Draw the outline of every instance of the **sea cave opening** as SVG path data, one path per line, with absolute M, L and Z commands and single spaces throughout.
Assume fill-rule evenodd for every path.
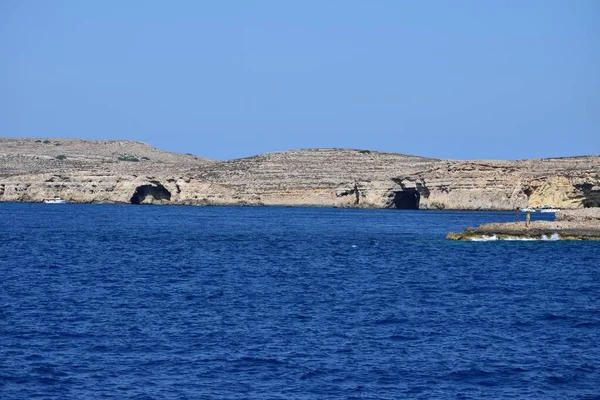
M 418 191 L 414 190 L 406 190 L 404 191 L 398 191 L 393 193 L 393 198 L 392 200 L 393 208 L 398 209 L 419 209 L 420 195 Z
M 131 204 L 142 204 L 147 197 L 151 197 L 155 200 L 171 200 L 171 193 L 163 186 L 159 184 L 153 185 L 148 184 L 146 185 L 142 185 L 136 188 L 135 192 L 131 198 L 130 201 Z
M 600 207 L 600 190 L 594 190 L 594 184 L 586 182 L 582 184 L 577 184 L 573 186 L 582 194 L 582 204 L 584 208 L 593 208 Z

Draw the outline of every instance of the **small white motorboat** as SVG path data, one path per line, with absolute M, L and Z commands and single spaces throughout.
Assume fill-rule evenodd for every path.
M 56 197 L 52 198 L 48 198 L 43 200 L 43 203 L 48 204 L 64 204 L 68 203 L 68 201 L 60 198 L 61 197 Z

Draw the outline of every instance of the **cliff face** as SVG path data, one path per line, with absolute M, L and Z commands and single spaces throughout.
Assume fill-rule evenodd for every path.
M 421 194 L 421 208 L 436 209 L 495 209 L 502 210 L 528 207 L 540 207 L 545 205 L 562 208 L 600 207 L 600 157 L 584 157 L 515 161 L 484 161 L 450 162 L 426 171 L 422 171 L 400 178 L 399 183 L 406 188 L 413 188 Z
M 466 162 L 442 160 L 398 154 L 342 149 L 316 149 L 271 153 L 242 159 L 220 162 L 190 155 L 165 152 L 139 142 L 119 141 L 0 139 L 0 201 L 41 201 L 45 198 L 57 196 L 75 202 L 94 203 L 173 204 L 208 205 L 299 205 L 353 207 L 443 209 L 513 209 L 517 207 L 549 205 L 564 208 L 600 207 L 600 157 L 579 157 L 543 160 Z

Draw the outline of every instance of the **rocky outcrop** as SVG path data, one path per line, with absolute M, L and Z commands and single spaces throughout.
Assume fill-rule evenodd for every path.
M 600 157 L 595 156 L 521 161 L 456 161 L 351 149 L 313 149 L 271 153 L 245 158 L 221 162 L 186 154 L 164 152 L 141 142 L 52 139 L 0 139 L 0 201 L 41 201 L 45 198 L 57 196 L 74 202 L 94 203 L 173 204 L 204 205 L 294 205 L 379 208 L 497 210 L 506 210 L 520 207 L 549 205 L 562 208 L 600 207 Z
M 556 221 L 537 221 L 529 223 L 522 222 L 508 223 L 488 223 L 475 228 L 467 228 L 461 233 L 448 233 L 447 238 L 453 240 L 473 241 L 488 240 L 530 240 L 534 239 L 543 240 L 600 240 L 600 208 L 589 208 L 591 209 L 562 211 L 556 214 Z
M 567 222 L 579 222 L 593 224 L 600 226 L 600 208 L 588 208 L 581 210 L 561 210 L 557 211 L 555 217 L 556 221 Z

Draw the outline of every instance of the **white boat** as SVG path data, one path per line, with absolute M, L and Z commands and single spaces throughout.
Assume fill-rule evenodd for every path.
M 543 213 L 554 213 L 558 211 L 558 209 L 556 209 L 550 206 L 545 205 L 540 208 L 539 211 Z
M 537 210 L 533 208 L 525 207 L 527 208 L 521 208 L 520 211 L 523 212 L 536 212 Z
M 56 197 L 52 198 L 48 198 L 43 200 L 44 203 L 49 204 L 64 204 L 68 203 L 68 201 L 60 198 L 61 197 Z

